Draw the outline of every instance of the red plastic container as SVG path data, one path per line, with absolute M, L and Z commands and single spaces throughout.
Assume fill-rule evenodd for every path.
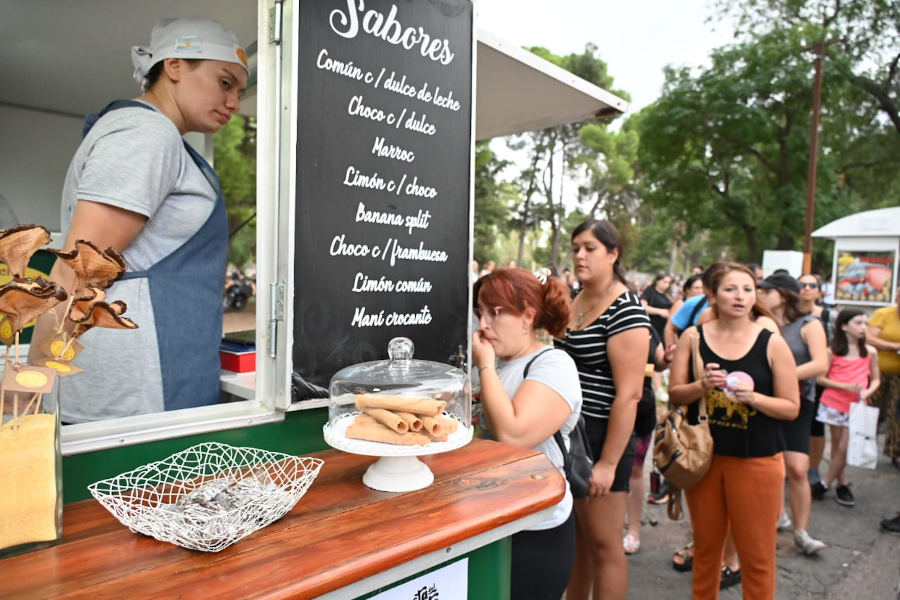
M 254 372 L 256 368 L 256 353 L 255 349 L 239 352 L 225 350 L 219 349 L 220 362 L 222 369 L 241 373 L 250 372 Z

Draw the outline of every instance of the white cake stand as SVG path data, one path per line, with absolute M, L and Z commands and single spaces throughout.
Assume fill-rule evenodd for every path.
M 419 460 L 418 456 L 436 454 L 456 449 L 469 443 L 473 435 L 473 427 L 462 425 L 444 442 L 434 442 L 420 446 L 408 446 L 348 438 L 345 434 L 347 428 L 358 413 L 350 413 L 341 416 L 323 426 L 323 432 L 326 443 L 339 450 L 354 454 L 381 457 L 368 468 L 363 477 L 363 482 L 366 486 L 379 491 L 396 492 L 414 491 L 429 486 L 435 477 L 426 464 Z

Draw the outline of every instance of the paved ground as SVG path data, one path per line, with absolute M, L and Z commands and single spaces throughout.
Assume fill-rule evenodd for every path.
M 900 473 L 882 456 L 876 470 L 848 467 L 848 473 L 856 498 L 856 507 L 848 508 L 838 505 L 831 494 L 821 501 L 814 501 L 809 530 L 816 537 L 826 542 L 829 546 L 816 557 L 799 556 L 794 549 L 792 534 L 787 532 L 780 533 L 778 538 L 776 599 L 873 600 L 900 600 L 897 589 L 900 578 L 900 535 L 882 533 L 878 525 L 883 518 L 894 516 L 900 509 Z M 671 568 L 672 551 L 690 539 L 689 525 L 685 521 L 673 522 L 667 519 L 664 507 L 645 504 L 644 521 L 640 551 L 629 558 L 630 577 L 629 598 L 661 600 L 690 598 L 690 574 L 677 572 Z M 741 599 L 740 585 L 721 593 L 722 600 Z

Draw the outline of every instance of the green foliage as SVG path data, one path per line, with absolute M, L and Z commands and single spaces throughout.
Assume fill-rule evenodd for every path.
M 641 123 L 640 164 L 645 201 L 685 225 L 681 241 L 689 241 L 701 231 L 729 231 L 724 240 L 732 259 L 760 261 L 764 248 L 802 250 L 810 131 L 812 72 L 807 49 L 812 42 L 808 28 L 794 27 L 756 35 L 753 40 L 718 49 L 712 52 L 712 66 L 695 73 L 687 69 L 667 71 L 663 97 L 646 110 Z M 846 79 L 835 77 L 833 71 L 826 71 L 823 93 L 827 108 L 822 114 L 822 140 L 817 182 L 816 226 L 859 209 L 874 207 L 874 201 L 858 197 L 849 202 L 847 183 L 841 172 L 846 149 L 875 133 L 866 123 L 873 123 L 873 110 L 860 111 L 860 94 Z M 855 147 L 872 159 L 872 166 L 887 160 Z
M 488 141 L 476 143 L 475 158 L 474 208 L 476 216 L 474 227 L 474 244 L 473 252 L 474 258 L 482 266 L 489 260 L 497 260 L 495 242 L 501 234 L 509 213 L 508 204 L 516 195 L 517 189 L 511 184 L 498 181 L 498 173 L 509 164 L 498 159 L 490 148 Z
M 764 249 L 803 249 L 811 129 L 814 58 L 823 55 L 823 82 L 814 228 L 855 212 L 897 204 L 900 197 L 900 3 L 892 0 L 750 0 L 740 3 L 717 0 L 717 10 L 737 25 L 736 42 L 711 51 L 709 65 L 701 68 L 666 68 L 664 91 L 657 102 L 625 120 L 617 131 L 596 120 L 537 131 L 508 140 L 506 145 L 523 153 L 527 161 L 508 188 L 506 221 L 499 224 L 495 216 L 476 206 L 476 224 L 487 214 L 495 227 L 483 239 L 491 242 L 496 258 L 518 240 L 520 262 L 528 253 L 538 262 L 566 266 L 570 230 L 587 215 L 611 219 L 625 238 L 625 263 L 642 271 L 681 270 L 722 258 L 760 262 Z M 592 44 L 582 54 L 556 55 L 544 47 L 529 48 L 534 54 L 622 97 L 628 94 L 611 89 L 614 82 Z M 830 271 L 832 242 L 813 238 L 813 268 Z M 577 179 L 577 205 L 563 203 L 560 196 L 571 196 L 572 178 Z M 498 177 L 501 170 L 484 172 Z M 561 192 L 560 180 L 570 187 Z
M 255 259 L 256 247 L 256 226 L 253 217 L 256 212 L 256 132 L 255 119 L 236 114 L 215 134 L 214 159 L 215 169 L 220 181 L 227 208 L 229 232 L 234 232 L 237 228 L 246 223 L 230 240 L 229 261 L 236 265 L 243 265 Z

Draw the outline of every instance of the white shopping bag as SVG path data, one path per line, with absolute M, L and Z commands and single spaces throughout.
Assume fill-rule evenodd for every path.
M 876 436 L 877 432 L 879 409 L 859 402 L 855 402 L 850 405 L 849 430 L 849 440 L 847 452 L 847 464 L 872 469 L 876 468 L 878 453 Z

